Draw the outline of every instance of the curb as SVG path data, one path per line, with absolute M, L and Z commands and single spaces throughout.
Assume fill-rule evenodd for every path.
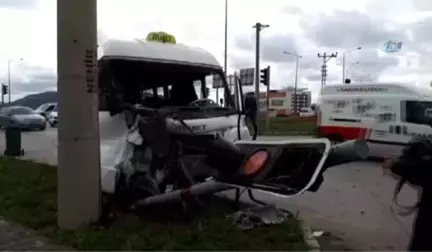
M 301 221 L 300 219 L 301 223 L 303 233 L 303 237 L 305 241 L 311 248 L 309 251 L 321 251 L 319 242 L 318 242 L 316 238 L 313 234 L 313 232 L 310 226 L 309 226 L 302 220 Z

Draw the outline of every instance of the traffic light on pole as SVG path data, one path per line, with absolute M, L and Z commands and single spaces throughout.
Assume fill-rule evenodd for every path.
M 269 85 L 270 77 L 270 66 L 267 67 L 267 68 L 260 70 L 260 83 L 264 84 L 263 85 L 267 86 Z
M 8 86 L 4 84 L 2 84 L 2 94 L 4 95 L 8 94 L 9 90 L 8 91 Z

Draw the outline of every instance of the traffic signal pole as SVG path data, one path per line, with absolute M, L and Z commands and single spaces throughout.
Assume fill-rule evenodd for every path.
M 101 206 L 100 150 L 99 137 L 99 120 L 97 75 L 97 0 L 57 0 L 57 39 L 59 112 L 61 119 L 58 125 L 58 194 L 57 217 L 59 227 L 63 229 L 75 229 L 95 221 L 99 221 Z
M 260 71 L 260 36 L 261 24 L 259 23 L 255 23 L 257 24 L 253 27 L 256 28 L 256 51 L 255 77 L 255 94 L 256 102 L 259 109 L 259 97 Z
M 255 96 L 258 108 L 259 108 L 259 94 L 260 74 L 260 31 L 265 28 L 268 28 L 269 26 L 270 25 L 265 25 L 258 22 L 252 27 L 256 29 L 256 57 L 255 76 Z

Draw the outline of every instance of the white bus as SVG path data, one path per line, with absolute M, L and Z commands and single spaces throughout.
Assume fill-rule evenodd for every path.
M 332 85 L 324 87 L 320 99 L 320 103 L 318 117 L 318 136 L 328 138 L 333 142 L 338 142 L 363 137 L 367 138 L 371 153 L 371 156 L 381 157 L 391 155 L 398 155 L 403 146 L 407 144 L 414 136 L 432 137 L 432 98 L 426 94 L 429 91 L 420 90 L 415 87 L 409 87 L 404 85 L 392 83 L 364 83 L 360 84 L 338 85 Z M 367 136 L 363 136 L 365 132 L 368 132 Z

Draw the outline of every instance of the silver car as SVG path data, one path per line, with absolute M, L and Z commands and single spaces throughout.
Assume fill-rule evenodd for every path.
M 49 114 L 53 111 L 56 111 L 57 105 L 57 103 L 46 103 L 41 105 L 37 108 L 36 108 L 35 112 L 43 116 L 47 119 L 49 118 Z
M 42 116 L 29 107 L 19 106 L 11 106 L 0 109 L 0 128 L 13 127 L 20 128 L 24 130 L 35 130 L 33 129 L 42 130 L 46 130 L 46 119 Z

